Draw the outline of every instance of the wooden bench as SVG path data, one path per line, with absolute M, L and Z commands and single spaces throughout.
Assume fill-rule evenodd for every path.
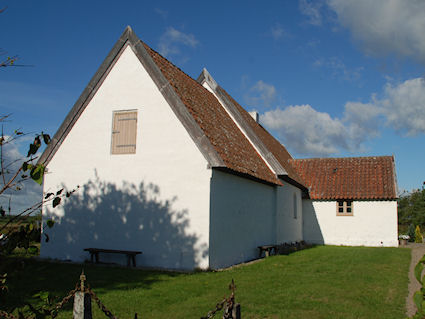
M 259 251 L 259 255 L 260 259 L 262 257 L 262 253 L 265 252 L 265 257 L 267 257 L 271 255 L 272 251 L 276 254 L 276 249 L 277 245 L 264 245 L 262 246 L 258 246 Z
M 127 266 L 130 267 L 130 261 L 132 261 L 133 266 L 136 267 L 136 263 L 135 256 L 142 253 L 141 251 L 137 251 L 117 250 L 112 249 L 94 248 L 85 248 L 84 251 L 88 251 L 90 254 L 91 258 L 91 262 L 93 263 L 93 259 L 95 259 L 95 263 L 99 263 L 99 253 L 108 253 L 121 254 L 125 254 L 127 257 Z

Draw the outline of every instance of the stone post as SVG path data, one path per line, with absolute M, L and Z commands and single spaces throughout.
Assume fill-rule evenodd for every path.
M 86 293 L 85 290 L 84 283 L 86 279 L 86 277 L 84 274 L 84 270 L 80 276 L 80 283 L 81 281 L 80 291 L 77 291 L 74 296 L 73 318 L 76 319 L 92 319 L 91 301 L 91 297 L 90 294 Z

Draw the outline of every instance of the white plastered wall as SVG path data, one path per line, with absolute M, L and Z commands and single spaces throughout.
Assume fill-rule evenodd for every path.
M 398 246 L 397 229 L 397 205 L 396 201 L 353 201 L 353 216 L 336 216 L 336 201 L 316 201 L 303 199 L 304 239 L 308 242 L 321 244 L 338 245 L 367 246 Z
M 43 206 L 43 219 L 54 218 L 57 222 L 51 230 L 45 227 L 44 232 L 50 236 L 50 242 L 41 244 L 41 257 L 82 261 L 90 257 L 82 248 L 92 247 L 143 251 L 142 255 L 137 256 L 137 264 L 141 266 L 186 269 L 197 267 L 208 268 L 209 218 L 209 202 L 211 169 L 207 169 L 207 162 L 150 77 L 130 47 L 127 47 L 48 165 L 48 170 L 44 182 L 44 192 L 55 191 L 63 187 L 69 190 L 79 185 L 80 189 L 60 206 L 53 209 L 50 204 Z M 111 155 L 112 111 L 137 110 L 137 139 L 136 154 Z M 125 263 L 125 255 L 100 255 L 106 261 Z
M 301 190 L 283 181 L 283 187 L 276 187 L 277 195 L 276 206 L 277 210 L 276 235 L 276 239 L 277 243 L 286 243 L 303 240 L 302 219 L 303 221 Z M 294 215 L 294 210 L 296 210 L 296 215 Z
M 210 267 L 214 269 L 219 268 L 223 268 L 231 265 L 258 258 L 258 245 L 274 244 L 276 239 L 275 228 L 276 213 L 275 206 L 275 187 L 267 185 L 241 177 L 219 171 L 213 169 L 211 184 L 211 206 L 210 229 Z

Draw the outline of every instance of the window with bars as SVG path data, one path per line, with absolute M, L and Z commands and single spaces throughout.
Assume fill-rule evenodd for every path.
M 114 111 L 113 114 L 112 135 L 111 142 L 111 154 L 136 154 L 136 146 L 137 124 L 137 111 Z
M 353 214 L 353 202 L 349 200 L 339 200 L 341 201 L 337 201 L 337 215 L 340 216 L 352 216 Z

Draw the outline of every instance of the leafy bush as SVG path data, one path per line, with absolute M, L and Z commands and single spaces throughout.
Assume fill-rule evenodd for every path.
M 422 243 L 423 241 L 423 237 L 420 230 L 420 226 L 418 225 L 417 225 L 415 231 L 415 242 L 418 243 Z
M 415 226 L 412 224 L 410 224 L 408 230 L 407 234 L 408 234 L 410 238 L 409 241 L 412 242 L 415 240 Z

